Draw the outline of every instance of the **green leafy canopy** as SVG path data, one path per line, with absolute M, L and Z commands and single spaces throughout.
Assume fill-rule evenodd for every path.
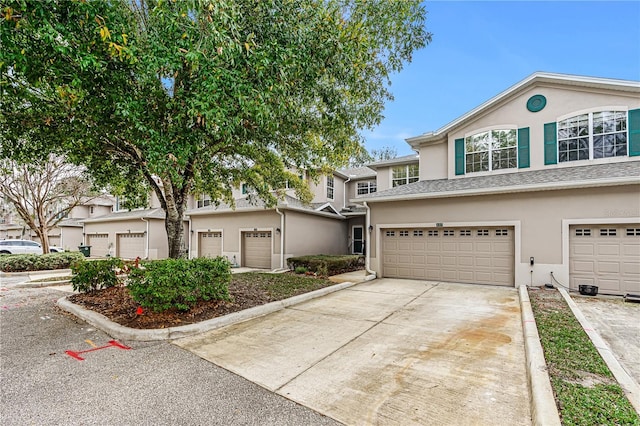
M 231 189 L 245 181 L 270 205 L 286 181 L 307 201 L 310 195 L 303 182 L 296 178 L 296 170 L 304 169 L 312 176 L 347 164 L 350 158 L 363 153 L 360 131 L 380 123 L 385 102 L 391 98 L 389 78 L 409 61 L 414 51 L 430 42 L 430 35 L 425 29 L 425 10 L 417 1 L 279 0 L 206 0 L 56 1 L 18 0 L 1 3 L 0 67 L 2 155 L 27 157 L 52 151 L 63 152 L 75 162 L 86 165 L 98 182 L 110 183 L 124 192 L 154 191 L 166 213 L 171 257 L 176 256 L 174 239 L 182 239 L 181 226 L 169 227 L 181 219 L 189 192 L 206 192 L 215 200 L 231 201 Z

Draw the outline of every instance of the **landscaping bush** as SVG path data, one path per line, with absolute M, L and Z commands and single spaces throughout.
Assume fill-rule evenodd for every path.
M 306 267 L 302 266 L 296 266 L 294 272 L 297 274 L 304 274 L 308 272 L 308 269 Z
M 174 308 L 185 312 L 201 300 L 229 300 L 228 286 L 231 279 L 231 265 L 226 259 L 219 257 L 213 259 L 209 258 L 181 259 L 169 259 L 143 263 L 141 269 L 133 268 L 129 275 L 128 287 L 133 299 L 143 307 L 159 312 Z
M 63 253 L 50 253 L 41 255 L 31 254 L 24 254 L 4 255 L 0 256 L 0 269 L 4 272 L 15 272 L 34 271 L 47 270 L 64 269 L 68 268 L 73 264 L 80 261 L 84 261 L 84 256 L 78 252 L 65 252 Z
M 117 286 L 120 282 L 117 276 L 117 271 L 124 267 L 124 262 L 118 258 L 112 258 L 104 260 L 81 261 L 72 265 L 73 276 L 71 282 L 74 291 L 79 291 L 84 293 L 95 290 Z
M 309 271 L 324 276 L 328 276 L 359 269 L 363 266 L 364 257 L 360 255 L 311 255 L 309 256 L 292 257 L 287 260 L 290 269 L 297 271 L 298 268 L 305 268 Z

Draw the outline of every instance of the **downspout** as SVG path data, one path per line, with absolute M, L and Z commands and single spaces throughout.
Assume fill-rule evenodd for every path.
M 369 230 L 370 226 L 370 208 L 367 203 L 368 202 L 363 202 L 363 204 L 366 209 L 365 228 L 365 232 L 367 232 L 367 237 L 365 243 L 365 252 L 366 250 L 365 259 L 365 270 L 367 274 L 372 275 L 374 279 L 376 276 L 376 272 L 370 269 L 370 245 L 371 231 Z
M 149 221 L 144 218 L 141 218 L 142 221 L 146 223 L 146 235 L 145 254 L 145 259 L 148 260 L 149 258 L 149 239 L 150 241 L 149 233 Z
M 188 239 L 188 258 L 191 259 L 192 257 L 192 237 L 193 233 L 192 228 L 192 221 L 191 216 L 189 216 L 188 223 L 188 231 L 187 235 Z
M 285 225 L 285 217 L 284 213 L 280 211 L 278 207 L 276 207 L 275 212 L 280 215 L 280 244 L 281 248 L 280 259 L 280 269 L 284 269 L 284 247 Z
M 347 208 L 346 207 L 346 201 L 347 187 L 347 183 L 351 181 L 351 177 L 350 175 L 346 181 L 344 181 L 343 188 L 343 209 Z

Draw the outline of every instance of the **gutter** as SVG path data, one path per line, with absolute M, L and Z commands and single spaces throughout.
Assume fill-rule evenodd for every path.
M 368 234 L 365 243 L 365 252 L 366 250 L 365 259 L 365 270 L 367 274 L 372 275 L 374 279 L 376 276 L 376 272 L 370 269 L 370 242 L 371 232 L 369 231 L 370 223 L 370 208 L 366 202 L 362 203 L 366 209 L 365 230 Z
M 149 242 L 150 238 L 149 233 L 149 221 L 144 218 L 141 218 L 142 221 L 146 223 L 146 234 L 145 253 L 145 259 L 148 260 L 149 260 Z
M 284 213 L 280 211 L 278 207 L 277 206 L 275 210 L 278 215 L 280 215 L 280 244 L 281 248 L 280 253 L 280 269 L 284 269 L 284 247 L 285 225 L 285 217 Z

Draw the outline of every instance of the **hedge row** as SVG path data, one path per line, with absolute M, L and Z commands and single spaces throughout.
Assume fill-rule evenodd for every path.
M 308 271 L 324 276 L 329 276 L 360 269 L 364 264 L 364 256 L 360 255 L 310 255 L 306 256 L 292 257 L 287 260 L 289 268 L 293 270 L 304 268 Z
M 41 255 L 31 254 L 24 254 L 4 255 L 0 256 L 0 270 L 4 272 L 16 272 L 33 271 L 63 269 L 70 268 L 73 263 L 82 262 L 86 259 L 80 252 L 64 252 L 62 253 L 50 253 Z

